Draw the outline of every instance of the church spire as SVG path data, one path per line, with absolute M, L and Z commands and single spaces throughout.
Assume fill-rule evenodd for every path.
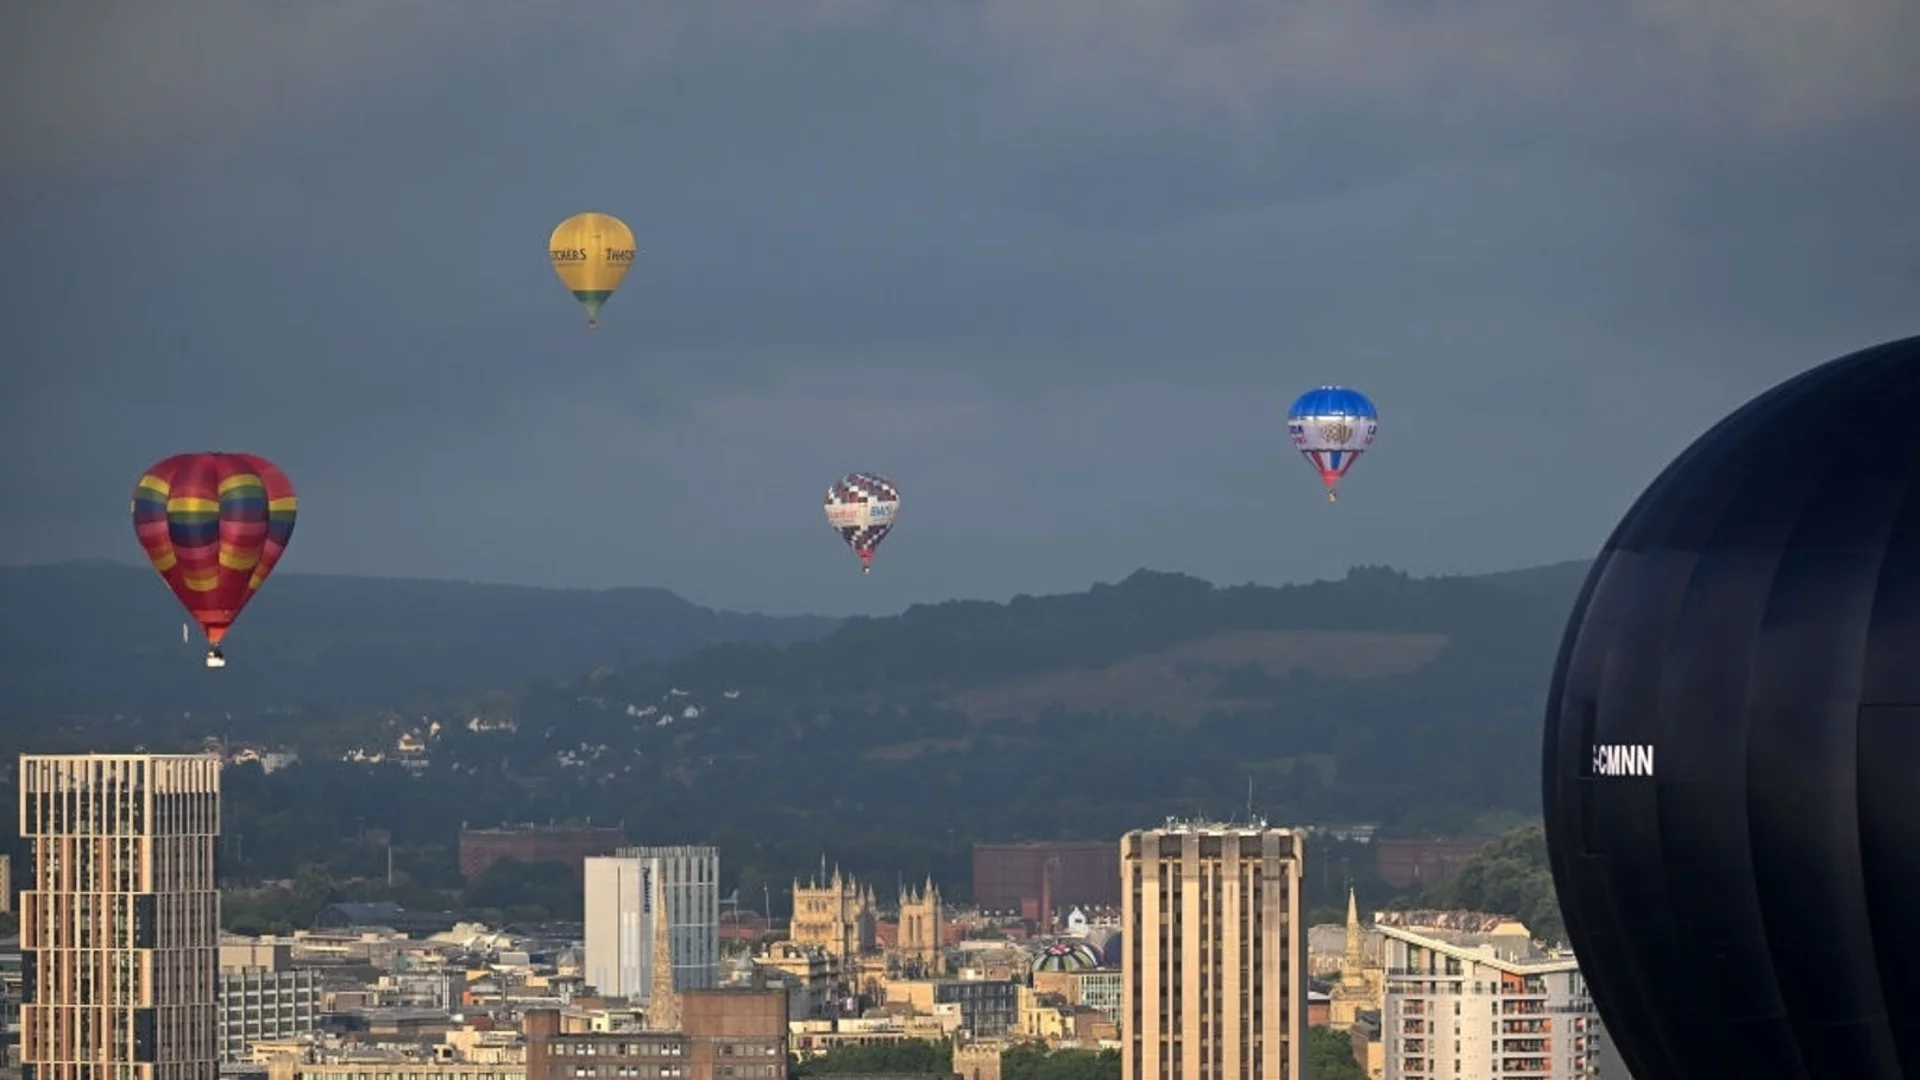
M 653 911 L 652 943 L 653 959 L 649 1001 L 646 1012 L 647 1026 L 656 1031 L 677 1031 L 680 1027 L 680 1003 L 674 983 L 674 968 L 671 944 L 670 924 L 662 875 L 657 865 L 652 872 L 653 884 L 651 900 Z
M 1352 974 L 1360 972 L 1364 967 L 1364 938 L 1357 910 L 1357 898 L 1354 890 L 1350 886 L 1346 923 L 1343 963 L 1343 973 Z

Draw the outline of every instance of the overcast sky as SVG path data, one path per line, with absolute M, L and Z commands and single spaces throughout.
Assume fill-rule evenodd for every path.
M 302 516 L 283 569 L 561 585 L 659 584 L 714 606 L 780 611 L 889 611 L 917 601 L 1077 590 L 1147 565 L 1229 582 L 1302 580 L 1381 562 L 1424 573 L 1499 569 L 1589 555 L 1656 470 L 1721 415 L 1797 369 L 1920 327 L 1920 11 L 1912 0 L 957 0 L 568 1 L 19 0 L 0 9 L 0 252 L 4 252 L 0 562 L 139 556 L 127 518 L 128 492 L 146 464 L 183 449 L 248 449 L 278 461 L 299 488 Z M 1284 409 L 1300 390 L 1336 381 L 1364 388 L 1382 409 L 1381 437 L 1331 507 L 1285 438 Z M 639 261 L 591 334 L 543 254 L 553 224 L 584 208 L 619 214 L 639 236 Z M 903 488 L 903 520 L 865 580 L 819 510 L 828 482 L 853 469 L 883 472 Z

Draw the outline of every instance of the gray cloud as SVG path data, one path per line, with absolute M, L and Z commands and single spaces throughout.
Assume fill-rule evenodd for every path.
M 1750 134 L 1794 132 L 1867 114 L 1898 116 L 1920 104 L 1910 56 L 1920 37 L 1920 11 L 1901 0 L 1637 0 L 1616 4 L 1526 0 L 1431 3 L 1396 0 L 1295 0 L 1282 4 L 1240 0 L 1204 5 L 1172 5 L 1140 0 L 989 0 L 988 22 L 1003 43 L 1024 51 L 1060 83 L 1094 88 L 1145 79 L 1169 93 L 1251 120 L 1303 93 L 1322 103 L 1384 105 L 1393 112 L 1459 120 L 1485 111 L 1593 121 L 1597 109 L 1613 110 L 1613 123 L 1630 116 Z
M 572 5 L 541 3 L 267 5 L 153 2 L 91 5 L 89 33 L 26 4 L 0 12 L 0 165 L 13 211 L 0 218 L 10 355 L 0 407 L 1 499 L 0 558 L 131 553 L 123 495 L 143 464 L 187 446 L 247 446 L 276 458 L 300 484 L 306 510 L 288 567 L 583 584 L 662 583 L 706 602 L 787 610 L 882 610 L 915 600 L 1071 588 L 1145 564 L 1233 580 L 1283 580 L 1378 561 L 1431 570 L 1490 568 L 1585 554 L 1664 461 L 1726 410 L 1784 375 L 1842 351 L 1917 330 L 1920 148 L 1910 137 L 1920 86 L 1895 43 L 1920 40 L 1907 3 L 1259 3 L 1005 2 Z M 1388 417 L 1381 442 L 1333 509 L 1286 447 L 1278 416 L 1298 390 L 1329 380 L 1367 387 Z M 639 232 L 642 260 L 590 335 L 540 255 L 554 221 L 587 206 L 621 213 Z M 873 579 L 858 581 L 815 506 L 828 481 L 856 467 L 887 471 L 906 488 L 907 512 Z

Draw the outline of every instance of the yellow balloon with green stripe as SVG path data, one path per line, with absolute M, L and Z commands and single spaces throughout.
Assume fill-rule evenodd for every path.
M 625 223 L 609 214 L 585 211 L 564 221 L 553 231 L 549 244 L 549 258 L 556 273 L 588 314 L 588 328 L 595 328 L 602 305 L 618 287 L 634 261 L 636 249 L 633 233 Z

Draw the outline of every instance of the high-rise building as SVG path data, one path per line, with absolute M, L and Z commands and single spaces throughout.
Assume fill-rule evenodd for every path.
M 1582 1080 L 1601 1076 L 1606 1044 L 1601 1021 L 1573 957 L 1542 953 L 1523 924 L 1494 916 L 1467 917 L 1472 913 L 1445 913 L 1447 926 L 1379 925 L 1386 976 L 1382 1031 L 1388 1080 L 1452 1077 L 1526 1077 L 1538 1080 Z
M 1307 1015 L 1307 938 L 1302 895 L 1306 842 L 1304 832 L 1253 824 L 1168 821 L 1162 828 L 1131 832 L 1121 839 L 1123 951 L 1122 1072 L 1124 1080 L 1304 1080 Z
M 675 988 L 681 991 L 716 987 L 719 973 L 719 851 L 711 846 L 625 847 L 612 856 L 590 857 L 585 860 L 585 979 L 601 993 L 644 1004 L 650 999 L 654 956 L 654 876 L 658 874 L 664 896 Z
M 214 855 L 220 827 L 220 759 L 201 755 L 22 755 L 20 773 L 21 835 L 32 851 L 32 884 L 20 896 L 23 977 L 22 1060 L 33 1080 L 216 1080 L 219 1059 L 216 975 L 220 937 Z

